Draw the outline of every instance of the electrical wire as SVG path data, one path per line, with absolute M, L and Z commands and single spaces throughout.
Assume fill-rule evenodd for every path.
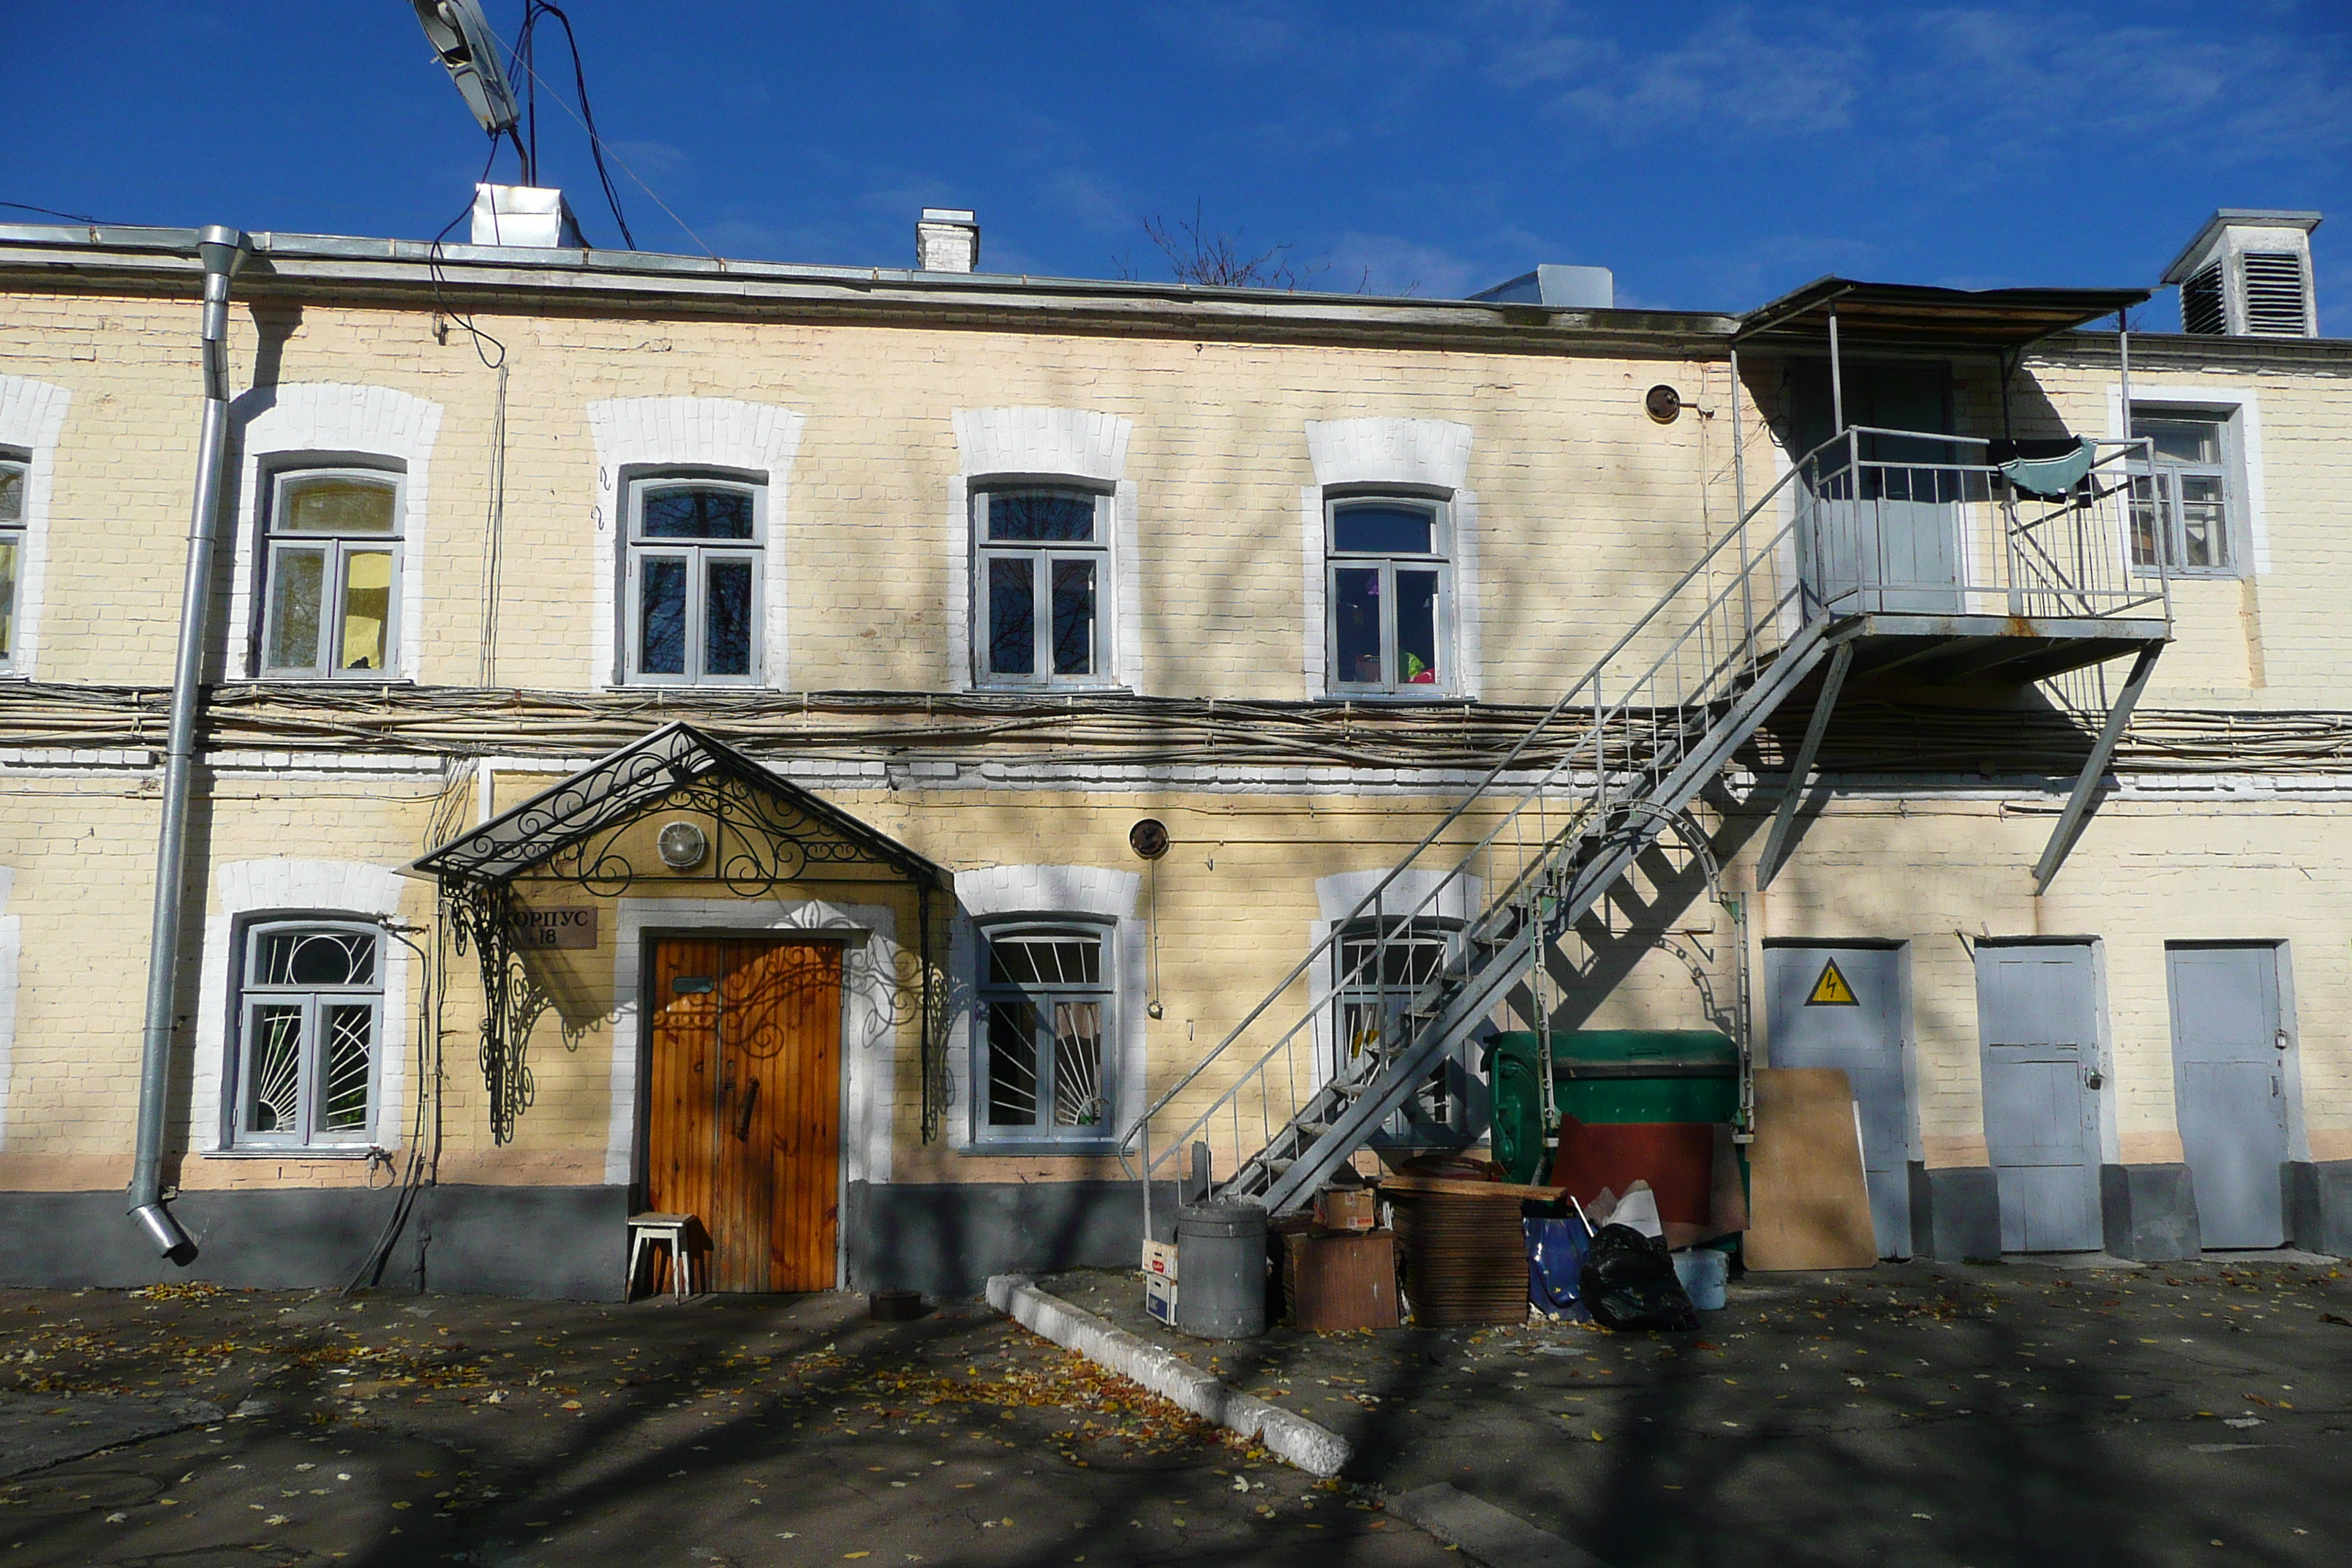
M 11 201 L 0 201 L 0 207 L 47 216 L 94 226 L 103 226 L 105 221 L 85 214 L 70 213 L 42 206 Z
M 474 205 L 471 198 L 436 236 L 428 247 L 427 268 L 436 313 L 452 321 L 467 331 L 479 359 L 486 368 L 503 371 L 508 353 L 502 342 L 478 327 L 470 312 L 460 312 L 447 304 L 442 291 L 446 279 L 443 268 L 443 247 L 450 232 L 469 217 Z M 490 151 L 477 185 L 487 182 L 495 163 L 499 149 L 497 140 L 492 138 Z M 482 349 L 485 342 L 498 352 L 495 360 Z
M 577 111 L 550 85 L 551 98 L 589 135 L 594 163 L 625 242 L 634 249 L 635 243 L 620 212 L 617 196 L 605 174 L 604 163 L 607 158 L 644 191 L 646 196 L 705 254 L 717 260 L 717 252 L 604 140 L 594 127 L 575 38 L 572 43 L 576 82 L 583 107 Z M 527 116 L 535 118 L 535 89 L 548 84 L 537 74 L 530 55 L 511 48 L 509 53 L 527 84 Z M 525 27 L 531 26 L 540 8 L 554 13 L 571 39 L 571 24 L 558 8 L 541 0 L 531 0 L 526 11 Z M 536 154 L 534 139 L 530 154 L 535 178 Z

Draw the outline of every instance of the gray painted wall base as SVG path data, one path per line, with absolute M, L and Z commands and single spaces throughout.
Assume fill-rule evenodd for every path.
M 852 1237 L 849 1287 L 855 1289 L 908 1289 L 937 1296 L 967 1297 L 980 1295 L 992 1275 L 1044 1273 L 1079 1267 L 1133 1268 L 1139 1264 L 1142 1214 L 1139 1187 L 1132 1182 L 1087 1181 L 1027 1184 L 851 1184 L 845 1232 Z M 1174 1184 L 1153 1184 L 1154 1212 L 1173 1213 Z
M 2199 1257 L 2200 1250 L 2200 1228 L 2192 1177 L 2185 1163 L 2101 1165 L 2100 1179 L 2104 1248 L 2110 1256 L 2137 1261 L 2161 1261 Z
M 2294 1247 L 2310 1252 L 2336 1257 L 2352 1257 L 2352 1161 L 2292 1162 L 2284 1167 L 2284 1198 L 2289 1239 Z
M 1952 1262 L 1970 1258 L 1997 1259 L 2001 1250 L 1999 1199 L 1994 1172 L 1989 1167 L 1951 1167 L 1930 1169 L 1916 1161 L 1909 1163 L 1913 1254 L 1917 1257 Z
M 197 1258 L 184 1269 L 162 1261 L 126 1212 L 122 1193 L 0 1193 L 0 1286 L 133 1288 L 166 1281 L 197 1281 L 255 1289 L 339 1289 L 349 1283 L 375 1245 L 394 1210 L 395 1191 L 334 1188 L 194 1191 L 171 1201 L 172 1210 L 199 1246 Z M 443 1185 L 421 1192 L 380 1280 L 387 1288 L 581 1300 L 618 1300 L 625 1258 L 627 1193 L 624 1187 Z

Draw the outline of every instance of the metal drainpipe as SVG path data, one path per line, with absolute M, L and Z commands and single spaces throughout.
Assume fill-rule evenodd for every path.
M 219 225 L 200 230 L 197 249 L 205 271 L 201 338 L 205 398 L 196 481 L 191 516 L 178 650 L 173 681 L 155 885 L 133 1173 L 129 1191 L 131 1214 L 166 1260 L 184 1266 L 196 1256 L 197 1247 L 161 1201 L 161 1171 L 175 1008 L 175 978 L 186 869 L 185 829 L 194 758 L 194 742 L 209 617 L 212 568 L 228 419 L 229 379 L 226 337 L 231 279 L 250 252 L 245 234 Z

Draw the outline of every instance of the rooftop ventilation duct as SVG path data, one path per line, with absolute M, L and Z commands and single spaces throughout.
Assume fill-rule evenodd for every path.
M 979 258 L 980 233 L 974 211 L 968 209 L 923 208 L 917 227 L 917 264 L 919 270 L 969 273 L 975 270 Z
M 573 216 L 559 189 L 482 184 L 477 185 L 471 217 L 470 239 L 473 245 L 532 248 L 586 248 Z
M 2217 211 L 2162 276 L 2163 283 L 2179 286 L 2183 331 L 2192 334 L 2310 338 L 2319 334 L 2313 286 L 2309 233 L 2323 220 L 2317 212 L 2223 209 Z
M 1543 264 L 1533 271 L 1468 297 L 1472 302 L 1535 304 L 1559 309 L 1614 309 L 1613 272 L 1609 268 Z

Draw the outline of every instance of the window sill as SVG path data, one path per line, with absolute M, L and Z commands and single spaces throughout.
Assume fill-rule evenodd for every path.
M 964 1157 L 1114 1157 L 1118 1151 L 1118 1139 L 1068 1140 L 1013 1140 L 976 1141 L 969 1143 L 956 1152 Z
M 1320 704 L 1367 703 L 1384 705 L 1417 705 L 1467 704 L 1476 700 L 1456 693 L 1442 691 L 1423 692 L 1368 691 L 1330 691 L 1310 700 Z
M 199 1156 L 205 1159 L 301 1161 L 344 1161 L 362 1160 L 390 1152 L 370 1144 L 351 1145 L 274 1146 L 241 1146 L 203 1151 Z
M 966 689 L 966 695 L 1012 695 L 1034 697 L 1087 695 L 1091 696 L 1132 696 L 1136 694 L 1132 687 L 1119 682 L 1045 684 L 974 683 Z
M 327 689 L 400 687 L 408 688 L 418 684 L 415 678 L 400 675 L 384 675 L 367 679 L 352 678 L 255 676 L 233 679 L 220 683 L 225 687 L 247 688 L 307 688 Z

